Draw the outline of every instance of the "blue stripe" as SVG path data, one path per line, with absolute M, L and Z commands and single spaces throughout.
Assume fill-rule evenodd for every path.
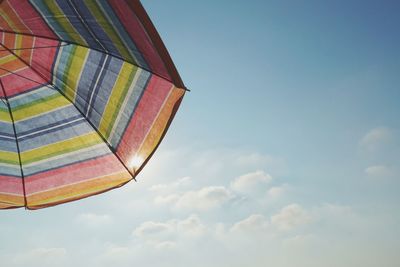
M 64 87 L 65 87 L 64 79 L 64 75 L 67 70 L 67 64 L 69 60 L 69 59 L 72 55 L 71 51 L 73 50 L 75 46 L 73 45 L 69 45 L 67 46 L 63 46 L 58 54 L 58 63 L 57 68 L 54 68 L 53 79 L 53 83 L 54 85 L 58 90 L 65 91 Z
M 108 52 L 114 55 L 121 57 L 120 53 L 119 52 L 115 46 L 113 42 L 108 36 L 103 29 L 98 23 L 97 20 L 92 14 L 83 1 L 77 1 L 72 0 L 76 8 L 86 24 L 90 29 L 96 37 L 99 40 L 106 50 L 106 52 Z
M 101 71 L 101 67 L 105 59 L 105 55 L 97 51 L 91 50 L 88 55 L 86 63 L 82 72 L 80 80 L 76 90 L 76 95 L 75 104 L 83 114 L 87 114 L 86 113 L 88 106 L 88 100 L 90 97 L 90 93 L 93 89 L 96 79 Z
M 40 115 L 36 117 L 21 121 L 17 121 L 15 124 L 17 134 L 31 132 L 38 128 L 47 126 L 47 125 L 59 122 L 68 118 L 73 117 L 80 115 L 79 113 L 73 105 L 70 105 L 63 108 L 47 113 Z
M 81 38 L 85 40 L 88 46 L 97 49 L 102 49 L 100 45 L 98 43 L 91 35 L 86 28 L 77 17 L 77 15 L 75 12 L 68 3 L 67 1 L 63 0 L 56 0 L 57 3 L 60 8 L 66 16 L 69 21 L 70 22 L 81 37 Z
M 53 127 L 50 129 L 42 129 L 40 132 L 39 130 L 33 133 L 31 133 L 28 135 L 22 136 L 18 138 L 19 141 L 23 141 L 26 140 L 31 139 L 38 136 L 45 135 L 59 131 L 76 126 L 85 122 L 85 118 L 81 117 L 71 122 L 66 122 L 62 124 L 61 121 L 59 124 L 52 126 L 48 125 L 50 126 L 47 128 Z
M 28 139 L 26 138 L 20 141 L 19 144 L 21 152 L 27 151 L 33 149 L 41 147 L 58 142 L 77 137 L 86 134 L 94 132 L 94 130 L 85 122 L 81 121 L 81 123 L 74 125 L 70 127 L 66 127 L 63 129 L 55 132 L 51 132 L 47 134 L 41 135 L 36 135 L 35 137 Z

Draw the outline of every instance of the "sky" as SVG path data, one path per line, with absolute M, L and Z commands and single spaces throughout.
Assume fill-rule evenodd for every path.
M 400 118 L 400 46 L 398 1 L 270 1 L 208 0 L 198 1 L 170 0 L 158 1 L 142 0 L 143 4 L 157 28 L 190 92 L 186 96 L 162 144 L 136 180 L 121 188 L 79 201 L 37 211 L 9 210 L 0 212 L 0 266 L 61 267 L 105 266 L 212 267 L 322 267 L 400 267 Z

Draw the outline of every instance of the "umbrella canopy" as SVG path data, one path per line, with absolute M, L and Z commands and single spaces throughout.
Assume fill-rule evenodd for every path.
M 163 137 L 181 101 L 186 89 L 167 51 L 139 0 L 0 0 L 0 205 L 1 209 L 23 207 L 37 209 L 87 197 L 118 187 L 133 179 L 151 156 Z

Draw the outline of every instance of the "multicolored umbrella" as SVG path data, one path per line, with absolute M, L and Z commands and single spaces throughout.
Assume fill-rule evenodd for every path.
M 136 0 L 0 0 L 0 205 L 1 209 L 22 207 L 37 209 L 83 198 L 121 186 L 134 178 L 157 148 L 178 108 L 186 89 L 162 41 L 140 2 Z

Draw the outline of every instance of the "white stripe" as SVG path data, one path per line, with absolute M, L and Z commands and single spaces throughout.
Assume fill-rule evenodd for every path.
M 76 119 L 72 121 L 67 122 L 63 124 L 56 125 L 52 127 L 49 127 L 45 129 L 36 131 L 25 135 L 19 136 L 19 138 L 23 138 L 29 136 L 42 132 L 57 128 L 62 127 L 62 126 L 70 124 L 77 121 L 84 120 L 84 118 L 82 117 L 77 119 Z
M 106 63 L 109 56 L 107 54 L 104 60 L 102 65 L 101 70 L 97 77 L 96 82 L 93 88 L 88 104 L 88 108 L 86 112 L 85 116 L 88 117 L 88 113 L 90 112 L 91 104 L 93 100 L 94 93 L 98 84 L 100 78 L 104 70 L 104 67 Z
M 74 103 L 76 102 L 76 98 L 77 92 L 82 74 L 85 68 L 88 57 L 89 57 L 90 51 L 91 50 L 87 49 L 85 57 L 83 61 L 83 62 L 78 78 L 77 77 L 76 87 L 74 91 L 74 98 L 70 100 Z M 67 84 L 65 85 L 69 88 L 70 88 Z

